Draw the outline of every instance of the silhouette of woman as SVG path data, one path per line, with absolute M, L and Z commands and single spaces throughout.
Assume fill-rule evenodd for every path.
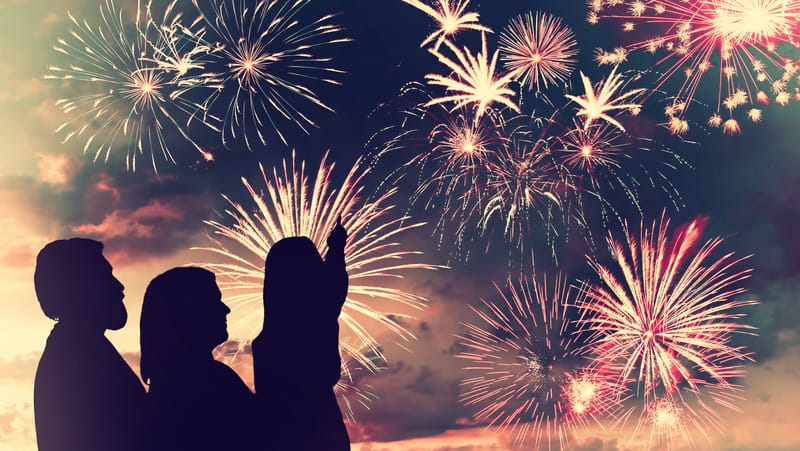
M 228 338 L 226 317 L 230 310 L 221 300 L 221 293 L 216 284 L 214 274 L 204 269 L 193 267 L 172 268 L 152 280 L 145 293 L 141 317 L 141 376 L 149 388 L 148 396 L 153 424 L 153 442 L 160 450 L 253 450 L 257 448 L 254 439 L 254 418 L 255 396 L 231 368 L 213 359 L 212 350 Z
M 344 249 L 347 235 L 340 218 L 327 240 L 329 249 L 324 262 L 312 241 L 305 237 L 285 238 L 274 244 L 270 250 L 265 263 L 264 299 L 265 316 L 263 330 L 253 342 L 254 373 L 257 398 L 269 424 L 266 442 L 270 450 L 337 451 L 350 449 L 349 437 L 333 389 L 340 377 L 341 369 L 338 317 L 347 295 L 348 281 L 344 258 Z

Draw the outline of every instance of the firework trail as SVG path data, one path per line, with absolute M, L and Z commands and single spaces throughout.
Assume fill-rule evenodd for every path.
M 472 30 L 492 33 L 492 30 L 479 24 L 479 14 L 474 12 L 465 12 L 470 0 L 437 0 L 439 5 L 435 8 L 419 0 L 402 0 L 406 3 L 422 11 L 437 21 L 440 28 L 432 33 L 421 43 L 420 48 L 436 40 L 434 47 L 434 51 L 438 50 L 440 46 L 446 39 L 454 37 L 460 30 Z
M 404 232 L 419 227 L 422 223 L 407 224 L 408 217 L 391 218 L 393 206 L 387 204 L 396 192 L 390 190 L 370 201 L 365 200 L 363 181 L 370 169 L 356 161 L 337 190 L 332 181 L 333 166 L 323 157 L 316 174 L 307 174 L 304 162 L 297 162 L 293 155 L 292 160 L 269 173 L 262 168 L 263 188 L 256 188 L 248 180 L 242 179 L 255 210 L 224 196 L 232 209 L 226 211 L 229 222 L 206 221 L 218 238 L 212 238 L 214 247 L 201 248 L 218 258 L 203 265 L 215 272 L 230 304 L 244 316 L 231 336 L 254 337 L 263 323 L 263 265 L 270 247 L 283 237 L 308 236 L 317 246 L 323 256 L 327 250 L 326 238 L 340 215 L 348 236 L 345 252 L 350 283 L 348 295 L 340 318 L 344 333 L 352 335 L 352 342 L 342 342 L 343 351 L 365 368 L 377 371 L 375 360 L 370 354 L 383 358 L 378 342 L 368 326 L 377 326 L 391 332 L 404 341 L 416 338 L 401 323 L 411 315 L 393 309 L 417 311 L 426 308 L 426 299 L 401 289 L 388 286 L 386 282 L 403 276 L 408 270 L 435 269 L 433 265 L 402 261 L 414 258 L 419 252 L 401 249 L 395 239 Z
M 118 10 L 112 0 L 106 0 L 100 7 L 100 25 L 93 25 L 68 14 L 71 25 L 68 38 L 58 38 L 54 49 L 68 58 L 66 65 L 51 65 L 44 78 L 63 81 L 63 85 L 76 95 L 58 100 L 56 104 L 70 119 L 57 128 L 57 132 L 66 132 L 64 143 L 74 140 L 84 140 L 83 152 L 92 154 L 94 162 L 102 158 L 106 163 L 116 149 L 127 147 L 125 158 L 127 170 L 136 170 L 138 158 L 148 155 L 155 171 L 160 159 L 175 163 L 171 142 L 178 137 L 188 143 L 205 158 L 208 153 L 186 132 L 190 122 L 198 122 L 215 129 L 213 116 L 204 113 L 204 106 L 185 97 L 185 86 L 164 67 L 156 61 L 157 56 L 169 52 L 163 33 L 173 33 L 180 21 L 169 17 L 175 2 L 168 6 L 164 19 L 167 24 L 163 30 L 152 18 L 149 2 L 144 10 L 138 1 L 134 22 L 127 22 L 122 10 Z M 193 55 L 205 52 L 206 48 L 187 51 Z
M 646 0 L 612 1 L 605 0 L 590 3 L 589 21 L 608 20 L 621 22 L 623 31 L 630 32 L 634 37 L 612 51 L 598 50 L 597 59 L 600 64 L 618 64 L 626 60 L 629 53 L 642 50 L 659 56 L 653 67 L 662 71 L 656 81 L 656 89 L 661 88 L 671 79 L 682 79 L 675 95 L 677 104 L 689 102 L 699 93 L 703 78 L 717 82 L 715 112 L 709 117 L 708 126 L 721 127 L 726 134 L 733 134 L 741 131 L 738 121 L 731 116 L 736 108 L 757 102 L 765 105 L 772 101 L 785 106 L 793 96 L 788 85 L 798 71 L 798 62 L 781 55 L 791 48 L 797 48 L 800 11 L 800 2 L 793 0 L 774 0 L 650 1 Z M 674 124 L 673 131 L 685 133 L 688 123 L 672 121 L 685 119 L 685 110 L 679 110 L 677 116 L 667 115 Z M 747 116 L 756 123 L 761 118 L 759 108 L 749 107 Z M 722 120 L 723 110 L 727 110 L 728 119 Z
M 476 122 L 481 118 L 491 104 L 498 103 L 519 113 L 519 107 L 508 97 L 514 95 L 514 91 L 507 87 L 514 78 L 515 74 L 510 72 L 497 76 L 495 73 L 499 51 L 495 51 L 490 59 L 487 48 L 486 35 L 482 32 L 482 50 L 473 56 L 469 49 L 465 47 L 463 52 L 449 41 L 444 41 L 445 45 L 456 55 L 457 63 L 436 50 L 432 52 L 438 59 L 442 63 L 452 70 L 452 75 L 446 76 L 435 74 L 429 74 L 425 77 L 430 85 L 445 87 L 447 92 L 452 94 L 432 99 L 426 106 L 442 103 L 454 102 L 453 111 L 467 105 L 474 104 L 475 110 L 474 118 Z
M 705 221 L 694 220 L 669 236 L 669 219 L 663 218 L 648 228 L 643 226 L 638 238 L 625 229 L 626 241 L 621 243 L 610 237 L 608 241 L 615 262 L 613 266 L 591 263 L 600 280 L 599 284 L 584 283 L 581 288 L 584 295 L 575 303 L 582 311 L 581 328 L 591 334 L 589 348 L 598 367 L 613 368 L 618 384 L 633 386 L 632 391 L 643 398 L 645 405 L 637 428 L 652 426 L 657 433 L 672 436 L 676 430 L 686 437 L 685 424 L 692 423 L 705 435 L 709 426 L 720 429 L 718 418 L 712 404 L 702 398 L 710 396 L 714 404 L 735 409 L 736 379 L 745 375 L 741 364 L 752 359 L 745 349 L 731 344 L 734 334 L 752 334 L 753 328 L 738 321 L 744 314 L 736 310 L 757 303 L 752 300 L 735 299 L 746 291 L 738 285 L 748 277 L 751 270 L 739 268 L 743 260 L 728 253 L 717 259 L 711 257 L 723 240 L 715 238 L 699 244 Z M 654 418 L 668 418 L 671 411 L 685 413 L 686 420 L 674 423 L 681 428 L 666 427 Z M 684 395 L 692 395 L 687 402 Z
M 481 320 L 475 323 L 463 323 L 466 333 L 458 338 L 463 349 L 456 357 L 466 360 L 464 371 L 471 376 L 462 380 L 461 403 L 476 410 L 475 419 L 507 430 L 515 436 L 515 445 L 532 440 L 534 449 L 563 448 L 588 422 L 598 422 L 601 416 L 613 415 L 616 409 L 617 390 L 611 380 L 599 372 L 593 372 L 582 366 L 586 361 L 577 350 L 581 347 L 576 342 L 572 323 L 566 313 L 565 305 L 572 293 L 563 277 L 557 277 L 549 287 L 547 279 L 523 278 L 516 285 L 509 279 L 507 290 L 496 286 L 502 301 L 493 302 L 483 301 L 483 309 L 471 308 Z
M 374 372 L 377 368 L 378 372 L 384 369 L 381 365 L 382 358 L 374 354 L 362 343 L 358 345 L 349 336 L 340 340 L 345 344 L 341 347 L 348 349 L 357 349 L 360 354 L 368 356 L 373 366 L 365 369 L 356 359 L 342 359 L 342 376 L 334 387 L 334 391 L 342 407 L 342 412 L 346 423 L 357 423 L 356 410 L 360 407 L 369 410 L 371 403 L 379 398 L 373 386 L 359 382 L 358 376 L 365 371 Z
M 547 89 L 548 85 L 562 84 L 568 80 L 574 69 L 578 52 L 577 43 L 573 33 L 568 27 L 562 26 L 561 19 L 549 14 L 536 12 L 521 15 L 511 21 L 501 34 L 499 48 L 506 69 L 514 73 L 517 78 L 530 89 Z
M 295 105 L 299 102 L 310 103 L 328 111 L 332 111 L 309 86 L 307 82 L 340 85 L 335 78 L 345 72 L 329 66 L 332 58 L 315 55 L 318 50 L 351 40 L 340 36 L 343 29 L 331 23 L 333 15 L 326 15 L 314 21 L 305 21 L 298 16 L 310 0 L 248 2 L 244 0 L 191 0 L 209 31 L 204 37 L 205 45 L 218 49 L 206 66 L 216 80 L 203 103 L 209 111 L 220 111 L 219 116 L 223 118 L 222 139 L 226 146 L 242 138 L 248 149 L 267 145 L 266 131 L 275 132 L 283 143 L 288 143 L 281 128 L 284 123 L 292 123 L 308 134 L 308 127 L 315 126 L 315 122 Z

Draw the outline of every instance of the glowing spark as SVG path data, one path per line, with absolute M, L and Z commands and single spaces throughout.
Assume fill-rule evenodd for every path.
M 69 58 L 70 62 L 65 66 L 50 66 L 44 78 L 64 81 L 72 96 L 58 100 L 55 104 L 70 118 L 55 131 L 67 131 L 63 142 L 85 138 L 83 153 L 93 153 L 93 159 L 108 162 L 112 152 L 127 145 L 125 160 L 127 170 L 136 171 L 138 159 L 147 154 L 155 171 L 160 159 L 175 163 L 171 143 L 177 139 L 187 142 L 202 154 L 202 149 L 186 129 L 194 117 L 202 116 L 196 121 L 214 130 L 214 118 L 203 114 L 203 106 L 185 96 L 185 80 L 169 79 L 169 69 L 158 63 L 156 57 L 164 52 L 160 29 L 152 18 L 149 3 L 143 11 L 138 1 L 134 23 L 125 22 L 122 10 L 118 10 L 113 0 L 106 0 L 100 7 L 100 24 L 95 26 L 68 14 L 70 23 L 69 38 L 59 38 L 53 49 Z M 168 21 L 173 2 L 168 6 L 164 21 Z

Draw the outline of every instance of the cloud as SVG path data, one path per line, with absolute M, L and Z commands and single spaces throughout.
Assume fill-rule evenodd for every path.
M 70 180 L 76 171 L 76 163 L 65 154 L 47 154 L 39 152 L 35 154 L 38 160 L 37 164 L 38 170 L 38 182 L 61 186 L 67 185 Z

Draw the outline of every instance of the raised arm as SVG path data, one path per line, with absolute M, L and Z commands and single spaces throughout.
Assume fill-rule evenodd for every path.
M 337 302 L 336 306 L 340 309 L 344 303 L 346 298 L 349 284 L 345 260 L 345 247 L 347 239 L 347 233 L 341 222 L 341 215 L 337 218 L 337 223 L 327 238 L 328 250 L 324 263 L 326 271 L 331 278 L 332 286 L 331 285 L 332 293 Z

